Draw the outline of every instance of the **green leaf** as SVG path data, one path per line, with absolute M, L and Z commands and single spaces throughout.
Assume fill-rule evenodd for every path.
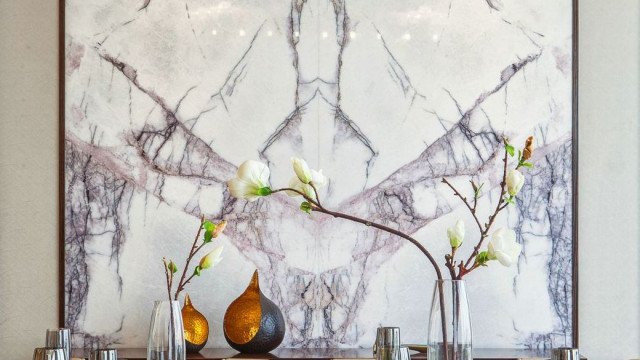
M 518 150 L 518 161 L 521 162 L 522 156 L 522 150 Z
M 178 269 L 174 262 L 172 261 L 171 260 L 167 266 L 167 268 L 171 273 L 175 273 L 179 270 Z
M 486 266 L 486 264 L 490 259 L 487 251 L 481 251 L 476 257 L 475 262 L 482 266 Z
M 474 196 L 477 200 L 481 194 L 481 191 L 484 184 L 483 182 L 479 187 L 478 186 L 476 190 L 475 191 Z
M 311 214 L 312 209 L 312 205 L 308 202 L 307 203 L 306 201 L 301 203 L 300 208 L 302 211 L 308 213 L 306 214 Z
M 505 148 L 507 152 L 510 156 L 514 156 L 515 152 L 515 148 L 510 144 L 506 143 L 508 144 L 505 144 Z
M 212 222 L 208 220 L 203 223 L 203 226 L 202 226 L 205 231 L 203 239 L 203 243 L 207 243 L 211 242 L 212 236 L 217 226 Z
M 211 231 L 213 232 L 215 230 L 216 226 L 214 223 L 208 220 L 206 220 L 203 224 L 203 229 L 205 229 L 207 231 Z
M 200 266 L 199 265 L 195 267 L 194 271 L 194 275 L 199 276 L 201 275 L 201 270 L 202 270 Z
M 272 190 L 268 187 L 265 187 L 258 189 L 256 194 L 260 196 L 267 196 L 272 194 Z
M 523 162 L 521 165 L 528 168 L 532 168 L 535 166 L 532 163 L 528 162 Z

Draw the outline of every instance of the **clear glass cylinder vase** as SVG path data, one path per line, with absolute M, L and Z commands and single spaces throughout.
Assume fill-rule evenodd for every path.
M 436 280 L 434 287 L 432 305 L 430 315 L 428 341 L 430 360 L 472 360 L 472 328 L 466 288 L 464 280 Z
M 164 301 L 156 301 L 153 309 L 150 326 L 147 351 L 147 360 L 186 360 L 186 351 L 182 318 L 179 301 Z

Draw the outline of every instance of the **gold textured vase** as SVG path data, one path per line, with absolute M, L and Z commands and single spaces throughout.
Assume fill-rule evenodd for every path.
M 188 294 L 185 297 L 184 304 L 181 311 L 184 327 L 184 333 L 186 348 L 188 353 L 195 353 L 200 351 L 206 345 L 209 334 L 209 327 L 207 319 L 194 307 Z
M 285 335 L 285 327 L 283 315 L 279 308 L 260 291 L 258 271 L 256 269 L 249 285 L 240 297 L 233 301 L 226 311 L 223 324 L 225 338 L 231 347 L 243 353 L 267 353 L 280 345 Z

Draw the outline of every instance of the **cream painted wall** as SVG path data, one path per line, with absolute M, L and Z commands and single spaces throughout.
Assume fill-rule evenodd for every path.
M 626 359 L 640 356 L 640 276 L 639 190 L 640 84 L 640 0 L 582 0 L 580 5 L 579 134 L 579 253 L 579 315 L 582 350 L 594 359 Z
M 640 5 L 638 0 L 580 0 L 580 185 L 580 326 L 582 350 L 594 360 L 627 359 L 640 356 L 640 234 L 639 229 L 640 123 Z M 29 359 L 33 348 L 42 344 L 44 329 L 57 324 L 57 105 L 57 0 L 0 0 L 0 359 Z
M 58 97 L 57 66 L 57 0 L 0 0 L 0 359 L 12 360 L 31 359 L 32 349 L 44 341 L 43 329 L 57 326 L 57 286 L 58 274 L 57 243 L 57 101 Z

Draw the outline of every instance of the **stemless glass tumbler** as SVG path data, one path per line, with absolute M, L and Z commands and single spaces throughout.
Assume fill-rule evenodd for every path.
M 70 340 L 71 334 L 70 329 L 62 328 L 56 329 L 47 329 L 46 334 L 46 338 L 45 343 L 46 347 L 51 349 L 58 348 L 62 348 L 64 351 L 64 359 L 69 360 L 71 351 L 70 346 Z
M 33 355 L 33 360 L 66 360 L 65 356 L 64 349 L 60 348 L 35 348 Z

